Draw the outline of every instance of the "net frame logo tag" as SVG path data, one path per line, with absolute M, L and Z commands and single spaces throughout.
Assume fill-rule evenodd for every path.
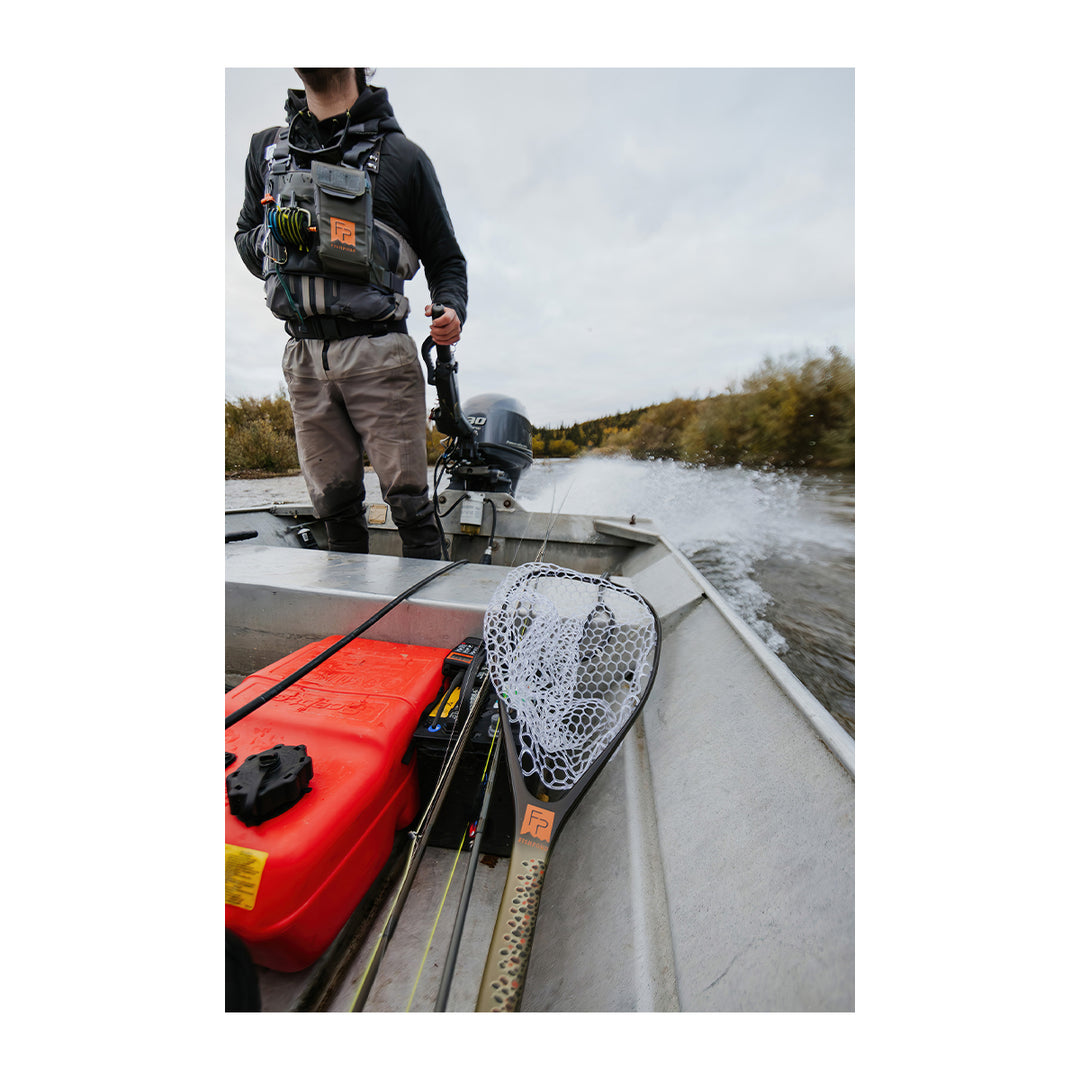
M 519 831 L 522 836 L 529 835 L 546 844 L 551 842 L 552 829 L 555 821 L 555 814 L 550 811 L 531 805 L 526 808 Z

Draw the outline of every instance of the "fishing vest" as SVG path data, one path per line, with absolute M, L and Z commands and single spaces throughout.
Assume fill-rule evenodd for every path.
M 372 175 L 378 173 L 383 133 L 376 130 L 377 121 L 350 124 L 343 139 L 350 144 L 336 163 L 312 159 L 306 167 L 299 166 L 290 147 L 288 126 L 279 130 L 274 144 L 267 148 L 264 206 L 265 243 L 262 271 L 267 305 L 275 316 L 288 321 L 309 316 L 327 316 L 367 321 L 403 318 L 408 310 L 403 284 L 418 270 L 418 259 L 405 238 L 373 216 Z M 307 211 L 299 216 L 280 213 L 293 210 Z M 289 217 L 287 229 L 280 223 Z

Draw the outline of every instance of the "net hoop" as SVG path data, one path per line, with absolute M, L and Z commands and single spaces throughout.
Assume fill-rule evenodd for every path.
M 574 786 L 632 720 L 649 686 L 657 641 L 655 616 L 648 604 L 633 590 L 612 581 L 545 563 L 529 563 L 510 572 L 494 595 L 484 617 L 484 636 L 492 682 L 513 721 L 518 761 L 523 776 L 533 776 L 546 791 L 565 792 Z

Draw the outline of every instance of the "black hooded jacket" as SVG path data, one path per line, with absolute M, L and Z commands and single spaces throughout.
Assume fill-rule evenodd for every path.
M 378 172 L 371 176 L 374 217 L 402 235 L 415 252 L 424 268 L 432 301 L 452 307 L 464 324 L 467 301 L 466 261 L 458 244 L 433 165 L 423 150 L 403 135 L 384 88 L 365 86 L 349 111 L 352 121 L 378 119 L 383 138 Z M 262 203 L 268 166 L 265 156 L 267 148 L 276 141 L 279 126 L 253 134 L 245 169 L 245 199 L 237 224 L 235 242 L 246 267 L 256 276 L 263 277 L 263 258 L 258 248 L 264 217 Z M 312 146 L 327 145 L 344 122 L 344 114 L 319 122 L 307 111 L 306 98 L 302 91 L 290 90 L 285 108 L 288 123 L 301 114 L 293 133 L 297 138 L 309 140 Z

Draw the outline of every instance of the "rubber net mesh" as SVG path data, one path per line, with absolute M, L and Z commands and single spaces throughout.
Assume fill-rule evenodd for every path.
M 484 618 L 484 635 L 492 681 L 517 724 L 518 754 L 523 776 L 535 775 L 546 789 L 557 792 L 571 788 L 632 719 L 644 694 L 655 658 L 656 630 L 653 613 L 641 597 L 626 587 L 549 564 L 529 563 L 510 572 L 491 601 Z

